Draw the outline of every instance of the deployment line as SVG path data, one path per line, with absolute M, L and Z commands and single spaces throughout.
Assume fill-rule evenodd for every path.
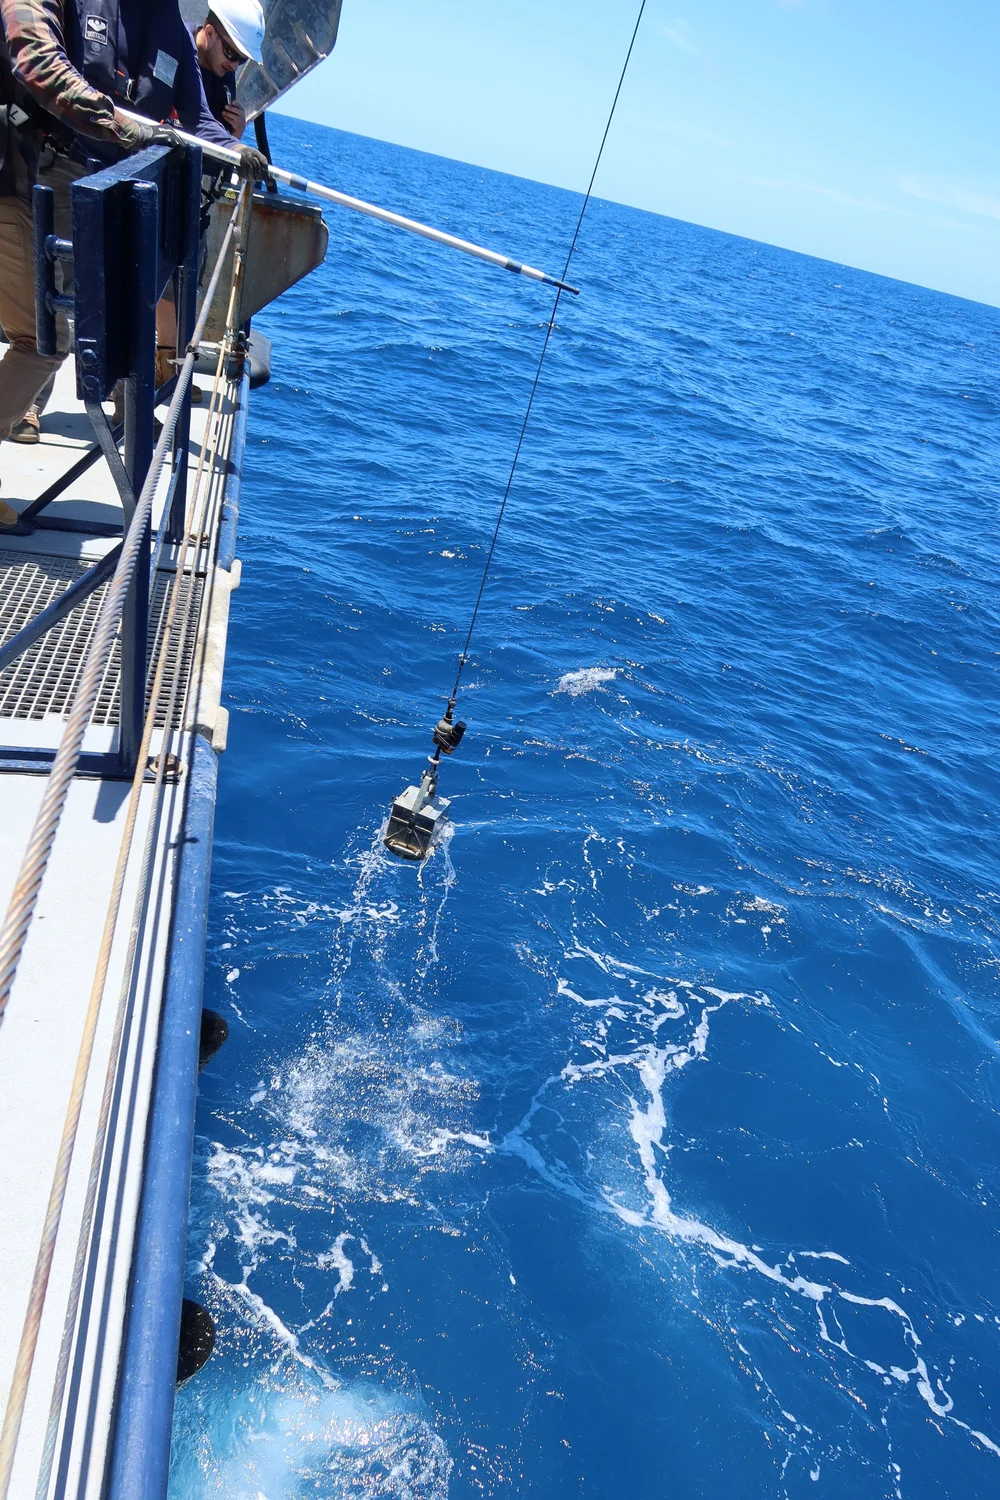
M 460 657 L 453 688 L 450 696 L 449 709 L 453 711 L 462 674 L 468 659 L 468 652 L 500 530 L 554 326 L 563 286 L 558 285 L 530 393 L 486 560 L 467 635 Z M 565 283 L 616 109 L 647 0 L 642 0 L 608 118 L 597 154 L 589 183 L 568 252 L 560 281 Z
M 573 291 L 566 279 L 625 79 L 647 0 L 641 0 L 635 24 L 587 189 L 560 278 L 547 278 L 557 289 L 487 555 L 464 644 L 459 657 L 453 686 L 445 712 L 432 733 L 434 750 L 417 786 L 409 786 L 393 803 L 382 843 L 400 858 L 419 861 L 427 858 L 442 829 L 447 825 L 448 800 L 436 798 L 441 754 L 451 755 L 460 743 L 467 726 L 453 717 L 462 675 L 469 659 L 469 651 L 487 581 L 550 342 L 563 289 Z

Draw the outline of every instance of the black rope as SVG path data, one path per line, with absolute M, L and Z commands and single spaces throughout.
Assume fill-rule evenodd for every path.
M 466 639 L 460 656 L 455 680 L 449 702 L 449 711 L 454 707 L 462 674 L 467 663 L 470 645 L 501 525 L 509 496 L 553 329 L 562 291 L 560 287 L 556 293 L 512 462 L 485 564 Z M 647 0 L 641 0 L 637 17 L 615 94 L 560 280 L 566 281 L 570 266 L 625 78 Z

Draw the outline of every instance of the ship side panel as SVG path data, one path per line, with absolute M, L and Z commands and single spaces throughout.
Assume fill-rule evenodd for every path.
M 136 1249 L 131 1282 L 128 1326 L 121 1370 L 107 1500 L 161 1500 L 167 1489 L 193 1148 L 212 842 L 218 779 L 218 757 L 203 735 L 194 737 L 183 839 L 179 848 L 176 897 L 165 1000 L 159 1044 Z

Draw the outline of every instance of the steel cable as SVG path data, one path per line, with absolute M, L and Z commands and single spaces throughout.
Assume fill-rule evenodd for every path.
M 243 199 L 242 192 L 230 219 L 200 315 L 177 375 L 177 385 L 123 544 L 122 554 L 104 599 L 79 683 L 22 863 L 0 937 L 0 1022 L 7 1004 L 57 830 L 129 588 L 161 472 L 193 371 L 197 349 L 211 308 Z M 103 991 L 95 982 L 88 1006 L 33 1278 L 0 1438 L 0 1500 L 7 1497 L 75 1141 Z M 108 960 L 103 941 L 98 965 Z M 140 760 L 136 778 L 144 774 L 144 762 Z
M 557 289 L 512 461 L 482 575 L 464 646 L 460 655 L 449 706 L 454 708 L 462 675 L 468 659 L 468 652 L 505 511 L 519 459 L 555 322 L 556 315 L 563 289 L 561 285 Z M 609 114 L 560 279 L 565 284 L 600 163 L 619 99 L 647 1 L 641 0 L 637 17 Z

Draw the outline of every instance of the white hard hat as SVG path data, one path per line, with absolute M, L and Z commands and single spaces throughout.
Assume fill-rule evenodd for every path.
M 259 0 L 210 0 L 210 14 L 218 18 L 232 42 L 247 57 L 258 63 L 262 61 L 261 49 L 264 37 L 265 25 L 263 10 Z

